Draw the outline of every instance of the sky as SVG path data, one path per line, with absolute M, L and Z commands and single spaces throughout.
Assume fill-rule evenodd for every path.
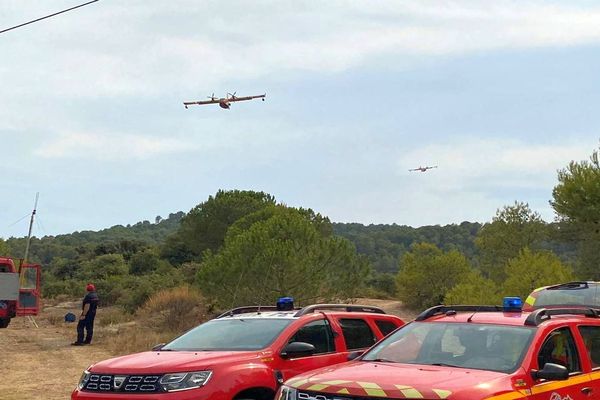
M 221 189 L 265 190 L 287 205 L 311 208 L 337 222 L 383 223 L 416 226 L 489 221 L 500 207 L 522 200 L 549 222 L 555 218 L 550 202 L 558 171 L 571 161 L 588 159 L 600 139 L 600 4 L 592 1 L 459 1 L 423 0 L 365 1 L 245 0 L 216 1 L 100 0 L 94 4 L 0 35 L 0 188 L 0 237 L 25 236 L 36 192 L 40 195 L 34 235 L 43 236 L 129 224 L 190 209 Z M 80 3 L 74 0 L 3 0 L 0 6 L 0 30 Z M 232 104 L 230 111 L 211 106 L 183 108 L 182 102 L 236 91 L 238 96 L 267 93 L 266 100 Z M 426 164 L 439 166 L 425 173 L 407 171 Z

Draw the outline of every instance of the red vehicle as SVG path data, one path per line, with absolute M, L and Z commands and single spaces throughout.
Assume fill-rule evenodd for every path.
M 92 365 L 84 372 L 78 386 L 72 394 L 71 399 L 96 399 L 119 400 L 123 399 L 156 400 L 272 400 L 278 387 L 283 381 L 306 371 L 343 362 L 357 356 L 387 334 L 404 324 L 400 318 L 386 314 L 376 307 L 352 305 L 314 305 L 295 310 L 290 298 L 284 298 L 274 307 L 245 307 L 232 310 L 183 334 L 169 343 L 155 347 L 154 351 L 144 352 L 102 361 Z
M 411 322 L 387 337 L 354 361 L 300 375 L 286 382 L 277 395 L 277 400 L 295 400 L 408 399 L 495 400 L 529 399 L 534 400 L 579 400 L 600 398 L 600 310 L 580 307 L 568 308 L 538 309 L 532 312 L 520 312 L 520 299 L 510 298 L 505 307 L 487 306 L 439 306 L 428 309 Z
M 15 267 L 13 260 L 9 258 L 0 258 L 0 328 L 7 328 L 12 318 L 18 315 L 38 315 L 39 309 L 40 266 L 36 264 L 22 264 L 20 274 Z
M 566 305 L 573 306 L 579 306 L 595 308 L 600 308 L 600 282 L 588 281 L 574 281 L 550 286 L 541 287 L 534 290 L 526 299 L 523 308 L 526 311 L 531 311 L 537 308 L 550 308 L 561 307 Z

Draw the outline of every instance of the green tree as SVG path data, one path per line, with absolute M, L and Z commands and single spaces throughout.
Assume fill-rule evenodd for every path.
M 253 223 L 247 230 L 226 236 L 225 244 L 219 253 L 207 252 L 197 276 L 197 282 L 205 295 L 218 302 L 222 308 L 245 304 L 273 304 L 280 296 L 293 296 L 299 304 L 305 304 L 310 302 L 352 298 L 360 289 L 362 283 L 369 272 L 368 263 L 362 257 L 358 257 L 352 244 L 344 239 L 331 236 L 324 236 L 306 216 L 303 212 L 289 208 L 279 207 L 270 218 Z
M 129 269 L 122 255 L 118 254 L 106 254 L 97 257 L 90 261 L 83 263 L 80 271 L 77 277 L 82 280 L 87 281 L 94 281 L 106 279 L 110 277 L 118 279 L 119 276 L 127 275 Z
M 491 223 L 485 224 L 481 229 L 476 239 L 476 243 L 480 252 L 480 267 L 484 275 L 498 283 L 502 282 L 505 278 L 503 267 L 509 259 L 516 257 L 524 247 L 535 248 L 540 245 L 547 236 L 547 229 L 545 223 L 537 212 L 532 211 L 527 203 L 515 202 L 512 206 L 506 206 L 498 210 Z
M 448 291 L 466 278 L 472 269 L 467 259 L 461 253 L 456 250 L 444 252 L 434 245 L 429 243 L 420 243 L 412 246 L 410 251 L 403 256 L 396 280 L 398 297 L 407 307 L 414 309 L 423 309 L 443 302 Z
M 484 278 L 478 271 L 474 271 L 465 277 L 464 281 L 459 283 L 447 292 L 444 301 L 445 304 L 464 304 L 487 305 L 496 305 L 501 304 L 502 296 L 497 284 L 491 280 Z
M 524 300 L 533 289 L 543 286 L 570 281 L 574 279 L 572 270 L 561 262 L 559 258 L 551 252 L 547 251 L 539 251 L 535 252 L 527 248 L 521 251 L 517 257 L 510 260 L 507 264 L 505 270 L 507 278 L 503 286 L 503 290 L 506 295 L 515 296 L 519 296 Z
M 160 259 L 157 249 L 151 248 L 151 249 L 147 249 L 141 252 L 136 253 L 132 255 L 129 264 L 129 273 L 135 275 L 142 275 L 152 273 L 159 269 L 162 266 L 169 265 L 165 260 Z
M 0 257 L 5 257 L 9 256 L 9 252 L 10 252 L 9 248 L 5 241 L 1 238 L 0 239 Z
M 219 190 L 215 196 L 210 196 L 208 200 L 194 207 L 181 221 L 181 225 L 178 231 L 168 238 L 162 250 L 162 256 L 168 259 L 174 265 L 178 265 L 188 261 L 201 260 L 203 254 L 207 249 L 215 253 L 223 244 L 228 228 L 240 218 L 259 210 L 266 206 L 275 204 L 274 197 L 264 192 L 244 191 L 237 190 L 227 191 Z
M 562 238 L 577 243 L 579 251 L 579 259 L 576 265 L 577 274 L 584 279 L 596 280 L 600 279 L 600 270 L 598 266 L 600 262 L 600 166 L 598 158 L 598 149 L 592 153 L 590 160 L 578 162 L 573 161 L 564 169 L 558 171 L 558 183 L 553 190 L 553 199 L 550 203 L 554 209 L 560 222 L 559 226 Z

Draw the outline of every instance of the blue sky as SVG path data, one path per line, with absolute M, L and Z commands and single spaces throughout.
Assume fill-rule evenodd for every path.
M 0 35 L 0 146 L 2 153 L 0 212 L 0 237 L 25 236 L 28 221 L 14 222 L 30 212 L 36 192 L 40 191 L 39 222 L 33 231 L 39 236 L 127 224 L 190 209 L 220 189 L 266 190 L 285 204 L 312 208 L 338 222 L 393 223 L 416 226 L 490 220 L 499 206 L 525 200 L 549 222 L 554 216 L 548 203 L 558 170 L 573 160 L 586 159 L 597 146 L 600 135 L 600 78 L 600 6 L 593 2 L 492 1 L 206 1 L 129 1 L 103 0 L 82 9 Z M 67 0 L 14 1 L 4 1 L 0 10 L 0 29 L 77 4 Z M 231 111 L 209 106 L 184 109 L 181 102 L 236 90 L 239 95 L 267 93 L 267 100 L 233 104 Z M 440 167 L 427 173 L 409 173 L 407 169 L 427 164 Z

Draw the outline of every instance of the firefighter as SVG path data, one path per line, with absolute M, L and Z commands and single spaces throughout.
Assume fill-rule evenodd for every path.
M 99 299 L 95 287 L 92 283 L 88 283 L 86 287 L 87 293 L 82 302 L 82 310 L 77 327 L 77 340 L 71 344 L 77 346 L 91 344 L 93 333 L 94 318 L 95 318 L 97 307 Z M 85 339 L 84 341 L 84 328 L 86 332 Z

